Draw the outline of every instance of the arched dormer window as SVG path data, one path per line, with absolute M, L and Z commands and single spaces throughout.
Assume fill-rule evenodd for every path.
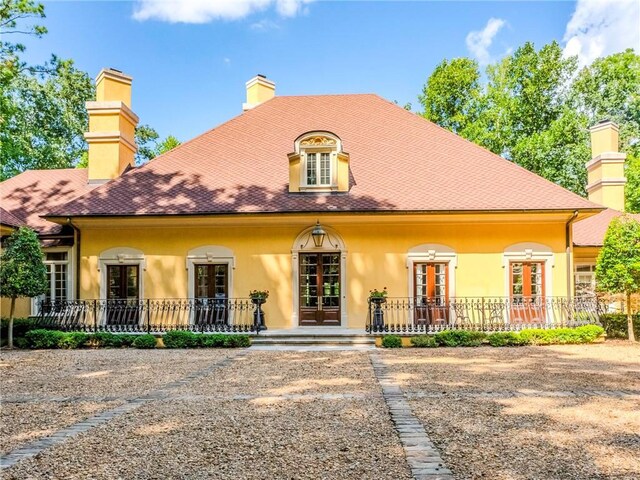
M 317 192 L 348 191 L 349 184 L 348 161 L 348 155 L 342 151 L 342 142 L 340 138 L 332 133 L 324 131 L 314 131 L 303 134 L 294 141 L 294 152 L 289 154 L 290 172 L 290 192 Z

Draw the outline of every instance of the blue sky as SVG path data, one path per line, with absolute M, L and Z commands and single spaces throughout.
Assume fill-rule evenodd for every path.
M 174 133 L 182 142 L 239 114 L 245 95 L 245 82 L 259 72 L 275 81 L 277 95 L 373 92 L 402 104 L 410 102 L 419 110 L 417 97 L 433 68 L 444 58 L 471 56 L 483 63 L 493 61 L 529 39 L 539 46 L 556 39 L 571 53 L 578 53 L 584 65 L 596 56 L 621 50 L 627 46 L 639 48 L 640 1 L 632 0 L 537 2 L 394 2 L 279 0 L 190 0 L 176 4 L 166 0 L 145 0 L 137 2 L 121 1 L 45 2 L 47 35 L 41 40 L 27 40 L 26 59 L 34 64 L 46 60 L 51 53 L 75 60 L 77 67 L 95 76 L 102 67 L 114 67 L 134 76 L 133 107 L 143 123 L 153 126 L 163 136 Z

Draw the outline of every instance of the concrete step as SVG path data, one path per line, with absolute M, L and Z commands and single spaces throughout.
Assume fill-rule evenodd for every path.
M 252 337 L 252 344 L 255 345 L 375 345 L 375 340 L 373 337 L 358 335 L 331 335 L 323 334 L 301 335 L 265 335 L 261 334 Z

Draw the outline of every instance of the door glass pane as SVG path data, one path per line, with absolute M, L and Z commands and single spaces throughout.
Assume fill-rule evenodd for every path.
M 300 256 L 300 298 L 301 306 L 306 307 L 317 307 L 318 303 L 318 288 L 317 290 L 318 274 L 317 263 L 318 259 L 318 255 L 311 255 L 305 254 Z
M 227 298 L 227 265 L 222 264 L 218 264 L 213 266 L 215 292 L 214 291 L 215 298 Z
M 511 266 L 512 290 L 512 294 L 514 303 L 521 303 L 524 289 L 523 264 L 521 263 L 512 263 Z
M 108 287 L 108 291 L 107 293 L 108 299 L 116 299 L 121 298 L 121 270 L 120 266 L 107 266 Z
M 126 266 L 126 295 L 127 299 L 138 299 L 138 266 Z
M 208 298 L 208 270 L 207 265 L 195 265 L 195 294 L 196 298 Z
M 339 303 L 340 287 L 339 283 L 340 279 L 339 271 L 340 263 L 339 264 L 340 258 L 339 254 L 322 254 L 322 288 L 323 306 L 328 307 L 338 307 Z
M 438 305 L 444 305 L 446 302 L 446 264 L 436 264 L 433 266 L 434 270 L 434 276 L 435 286 L 434 290 L 436 303 Z
M 427 290 L 428 285 L 427 264 L 416 264 L 415 269 L 415 279 L 416 295 L 417 299 L 426 298 L 427 296 L 428 288 Z
M 542 268 L 543 268 L 541 263 L 533 263 L 530 265 L 531 269 L 531 294 L 532 298 L 537 298 L 541 296 L 543 292 L 542 277 Z

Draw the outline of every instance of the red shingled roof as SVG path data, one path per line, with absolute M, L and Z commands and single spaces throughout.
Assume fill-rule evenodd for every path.
M 24 226 L 25 223 L 6 210 L 0 206 L 0 224 L 5 225 L 11 227 L 17 227 Z
M 252 212 L 355 211 L 450 211 L 590 209 L 598 206 L 375 95 L 365 94 L 286 97 L 277 97 L 213 129 L 139 168 L 130 170 L 120 177 L 67 204 L 52 210 L 53 215 L 108 215 L 187 214 Z M 316 130 L 330 131 L 342 139 L 344 151 L 350 154 L 351 186 L 349 193 L 319 194 L 288 193 L 289 173 L 287 154 L 293 151 L 295 139 L 304 133 Z
M 597 214 L 577 222 L 573 224 L 573 242 L 575 246 L 602 246 L 606 232 L 610 222 L 615 218 L 624 214 L 620 211 L 612 209 L 607 209 Z M 640 214 L 627 214 L 631 217 L 640 221 Z
M 0 183 L 0 201 L 3 208 L 19 221 L 35 230 L 41 234 L 51 234 L 58 233 L 63 227 L 39 217 L 45 214 L 51 209 L 64 204 L 71 200 L 92 190 L 96 185 L 87 183 L 87 169 L 54 169 L 52 170 L 29 170 Z

